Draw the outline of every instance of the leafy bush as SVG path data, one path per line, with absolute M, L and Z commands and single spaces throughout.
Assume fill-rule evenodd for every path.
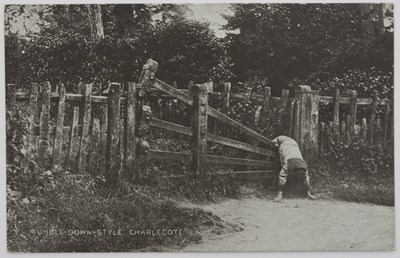
M 394 205 L 394 153 L 393 144 L 384 145 L 380 143 L 374 144 L 363 142 L 356 138 L 351 144 L 339 137 L 339 135 L 331 132 L 327 132 L 326 153 L 321 157 L 310 162 L 310 171 L 312 182 L 315 187 L 316 191 L 322 194 L 349 201 L 364 202 L 387 205 Z M 321 158 L 326 161 L 321 163 Z

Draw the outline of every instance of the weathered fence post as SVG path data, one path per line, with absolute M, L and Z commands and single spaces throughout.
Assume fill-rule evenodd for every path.
M 271 88 L 269 87 L 265 87 L 264 89 L 264 93 L 262 106 L 260 122 L 260 127 L 264 129 L 265 129 L 267 120 L 267 114 L 269 107 L 270 98 L 271 94 Z
M 136 126 L 136 83 L 128 82 L 127 87 L 126 110 L 125 115 L 126 113 L 125 124 L 125 141 L 124 146 L 125 156 L 124 165 L 125 169 L 125 173 L 131 180 L 135 176 L 134 170 L 136 154 L 135 130 Z
M 107 137 L 106 160 L 106 171 L 105 175 L 108 182 L 113 185 L 117 184 L 120 177 L 121 163 L 121 156 L 119 143 L 120 129 L 120 85 L 112 83 L 109 88 L 108 101 L 108 124 Z
M 371 112 L 369 129 L 369 139 L 370 143 L 373 143 L 374 140 L 376 116 L 377 109 L 377 105 L 378 99 L 377 94 L 378 94 L 376 90 L 374 90 L 373 93 L 372 104 L 371 108 Z
M 32 156 L 32 147 L 34 146 L 35 138 L 34 133 L 36 125 L 35 122 L 34 117 L 36 112 L 38 100 L 38 84 L 36 83 L 32 83 L 31 86 L 29 105 L 28 107 L 30 111 L 27 115 L 27 122 L 28 126 L 26 142 L 24 143 L 25 147 L 25 151 L 26 153 L 21 165 L 24 169 L 24 170 L 28 169 L 29 161 Z
M 318 150 L 318 130 L 319 118 L 318 120 L 319 114 L 319 90 L 312 90 L 311 99 L 311 108 L 310 113 L 311 111 L 310 131 L 310 146 L 311 154 L 317 154 Z M 333 125 L 331 125 L 329 130 L 332 130 Z
M 365 142 L 366 140 L 367 124 L 366 118 L 363 118 L 362 121 L 360 133 L 360 136 L 361 142 Z
M 350 127 L 349 134 L 350 132 L 349 138 L 350 136 L 350 142 L 352 142 L 355 135 L 355 125 L 356 121 L 357 105 L 357 94 L 358 96 L 357 90 L 353 90 L 351 91 L 350 106 L 350 122 L 349 129 Z
M 190 92 L 193 97 L 194 103 L 193 122 L 193 139 L 192 146 L 194 154 L 193 161 L 193 168 L 196 175 L 204 172 L 204 167 L 206 151 L 207 141 L 206 139 L 207 135 L 207 114 L 208 104 L 207 85 L 194 85 Z
M 91 100 L 92 84 L 85 84 L 84 92 L 83 97 L 83 109 L 82 114 L 83 112 L 82 127 L 82 131 L 80 143 L 79 158 L 78 165 L 78 169 L 80 173 L 85 173 L 86 171 L 87 159 L 89 154 L 88 152 L 90 141 L 89 132 L 91 120 Z
M 135 180 L 139 180 L 142 175 L 146 173 L 147 168 L 147 164 L 148 152 L 150 148 L 147 137 L 150 130 L 149 121 L 152 117 L 151 108 L 143 104 L 144 97 L 146 93 L 151 87 L 152 83 L 155 79 L 155 74 L 158 67 L 158 63 L 152 59 L 148 59 L 142 70 L 139 81 L 139 85 L 137 85 L 138 90 L 137 95 L 138 99 L 138 103 L 136 119 L 137 137 L 136 141 L 138 145 L 136 148 L 137 157 L 136 155 L 136 167 L 141 168 L 136 171 Z
M 42 84 L 41 91 L 42 109 L 41 107 L 40 124 L 39 142 L 38 151 L 38 159 L 40 164 L 43 165 L 48 161 L 49 149 L 49 131 L 50 109 L 50 91 L 51 87 L 49 82 L 47 81 Z
M 333 130 L 334 132 L 338 132 L 339 130 L 339 120 L 340 100 L 340 89 L 335 89 L 335 94 L 333 98 L 333 120 L 332 118 L 333 124 Z
M 382 143 L 385 144 L 387 140 L 388 129 L 389 117 L 390 107 L 388 103 L 385 107 L 384 117 L 383 126 L 383 138 Z
M 106 167 L 106 159 L 107 145 L 107 141 L 108 121 L 108 104 L 103 104 L 101 107 L 101 152 L 100 169 L 100 173 L 101 175 L 105 175 Z
M 79 114 L 80 112 L 79 107 L 75 106 L 73 110 L 73 115 L 71 128 L 70 133 L 70 137 L 68 150 L 67 161 L 67 168 L 70 169 L 74 170 L 77 168 L 76 163 L 78 155 L 79 147 L 78 130 L 79 118 Z
M 295 132 L 294 136 L 302 152 L 305 154 L 307 153 L 309 146 L 309 136 L 310 122 L 309 124 L 310 118 L 310 112 L 307 112 L 307 106 L 311 106 L 309 102 L 308 93 L 312 91 L 309 86 L 300 85 L 295 88 L 295 94 L 294 98 L 298 101 L 299 106 L 298 107 L 298 116 L 299 116 L 297 120 L 294 128 Z
M 226 115 L 229 111 L 230 101 L 230 97 L 231 83 L 229 82 L 225 82 L 224 85 L 224 95 L 223 102 L 224 100 L 223 107 L 223 111 Z
M 54 167 L 60 164 L 61 162 L 61 157 L 63 138 L 63 126 L 64 122 L 65 110 L 66 92 L 65 87 L 62 83 L 57 83 L 57 87 L 59 91 L 59 96 L 58 111 L 56 124 L 56 128 L 54 141 L 52 161 L 52 166 Z

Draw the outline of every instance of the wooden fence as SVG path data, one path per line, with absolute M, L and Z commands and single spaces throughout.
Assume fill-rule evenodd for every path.
M 188 89 L 178 89 L 175 83 L 170 85 L 156 78 L 157 62 L 149 59 L 143 69 L 138 83 L 130 82 L 125 84 L 111 83 L 107 91 L 107 96 L 96 96 L 91 94 L 92 84 L 79 84 L 79 94 L 66 93 L 63 83 L 57 83 L 53 93 L 50 83 L 32 84 L 30 93 L 22 92 L 15 92 L 15 85 L 7 85 L 7 105 L 12 114 L 15 106 L 15 100 L 27 102 L 27 120 L 28 134 L 25 140 L 25 149 L 27 156 L 23 163 L 25 167 L 29 166 L 28 161 L 35 157 L 40 165 L 62 166 L 73 171 L 98 175 L 105 175 L 110 182 L 115 183 L 122 177 L 129 178 L 136 178 L 147 172 L 147 168 L 152 160 L 171 160 L 190 162 L 192 171 L 197 175 L 208 173 L 208 167 L 221 165 L 246 167 L 248 169 L 232 172 L 236 174 L 270 176 L 276 174 L 280 167 L 273 144 L 266 136 L 267 116 L 274 112 L 278 115 L 272 118 L 282 123 L 284 117 L 288 118 L 278 133 L 288 135 L 296 139 L 305 157 L 310 157 L 324 152 L 325 133 L 328 128 L 344 137 L 350 142 L 357 137 L 370 142 L 383 141 L 393 137 L 393 122 L 389 117 L 391 101 L 378 99 L 375 91 L 373 98 L 357 98 L 357 92 L 353 91 L 351 97 L 341 97 L 338 89 L 333 96 L 319 96 L 319 91 L 311 90 L 309 86 L 300 85 L 295 88 L 294 98 L 289 98 L 289 90 L 283 90 L 281 97 L 272 97 L 270 87 L 264 87 L 264 94 L 252 94 L 250 87 L 245 93 L 232 93 L 230 82 L 224 83 L 224 92 L 214 92 L 212 81 L 201 84 L 188 83 Z M 189 137 L 190 151 L 179 152 L 160 150 L 150 144 L 151 128 L 159 128 Z M 231 117 L 233 101 L 252 104 L 250 111 L 242 116 L 252 122 L 246 126 Z M 236 149 L 249 154 L 244 157 L 211 154 L 207 150 L 207 144 L 215 144 Z M 332 122 L 319 122 L 320 105 L 333 102 Z M 361 105 L 371 105 L 369 121 L 365 118 L 357 118 L 357 108 Z M 209 101 L 212 96 L 221 96 L 221 104 L 218 109 L 210 106 Z M 377 110 L 380 105 L 384 106 L 383 118 L 378 117 Z M 346 116 L 340 113 L 340 105 L 348 105 Z M 178 105 L 184 105 L 184 112 L 177 113 Z M 219 171 L 214 174 L 227 174 L 233 171 Z

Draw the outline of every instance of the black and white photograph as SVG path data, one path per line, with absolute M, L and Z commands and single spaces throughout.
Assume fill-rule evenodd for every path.
M 374 251 L 392 253 L 396 250 L 395 223 L 394 18 L 395 2 L 338 3 L 328 2 L 290 3 L 286 2 L 180 3 L 123 2 L 53 3 L 49 0 L 37 4 L 7 3 L 2 4 L 4 19 L 4 72 L 2 93 L 4 97 L 3 173 L 6 225 L 3 233 L 8 253 L 112 253 L 163 252 L 167 253 L 218 252 L 324 252 Z

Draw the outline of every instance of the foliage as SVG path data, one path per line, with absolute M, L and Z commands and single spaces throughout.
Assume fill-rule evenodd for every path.
M 315 185 L 315 191 L 321 194 L 340 199 L 349 201 L 364 202 L 386 205 L 394 205 L 394 151 L 392 143 L 383 144 L 379 143 L 374 144 L 363 142 L 358 139 L 349 144 L 345 139 L 340 138 L 338 134 L 327 132 L 326 135 L 327 139 L 326 143 L 327 149 L 323 157 L 317 158 L 313 159 L 309 165 L 313 185 Z M 322 163 L 320 162 L 321 158 L 326 161 Z
M 226 18 L 228 22 L 226 27 L 230 32 L 227 37 L 228 45 L 228 51 L 232 58 L 234 65 L 231 69 L 239 81 L 246 81 L 256 77 L 262 80 L 266 79 L 271 86 L 273 95 L 280 95 L 280 89 L 285 88 L 293 82 L 305 81 L 310 77 L 317 78 L 323 82 L 350 69 L 367 69 L 374 66 L 379 70 L 387 72 L 393 71 L 393 33 L 389 32 L 381 33 L 371 33 L 378 24 L 372 21 L 381 6 L 377 4 L 373 6 L 354 4 L 235 4 L 231 6 L 235 15 Z M 372 7 L 365 14 L 361 9 Z M 382 28 L 376 27 L 377 31 L 382 30 Z
M 384 72 L 373 67 L 368 69 L 353 69 L 346 72 L 343 75 L 334 77 L 327 81 L 321 85 L 319 81 L 316 81 L 312 79 L 309 80 L 310 85 L 320 89 L 320 95 L 334 95 L 334 89 L 337 88 L 341 90 L 341 96 L 349 96 L 351 90 L 358 90 L 358 97 L 365 97 L 369 98 L 373 95 L 373 91 L 377 91 L 379 98 L 383 98 L 392 99 L 394 87 L 393 74 L 392 72 Z
M 217 227 L 222 228 L 220 219 L 210 213 L 197 208 L 188 208 L 179 206 L 174 202 L 164 199 L 160 199 L 155 192 L 131 185 L 121 185 L 118 190 L 101 190 L 101 182 L 90 176 L 71 175 L 66 171 L 52 171 L 54 186 L 35 196 L 23 197 L 20 192 L 7 187 L 7 222 L 8 250 L 15 252 L 78 252 L 97 251 L 120 252 L 136 250 L 142 250 L 147 247 L 168 246 L 176 245 L 180 246 L 201 239 L 196 231 L 200 226 Z M 142 229 L 161 230 L 166 229 L 181 230 L 181 234 L 175 234 L 171 236 L 153 235 L 130 235 L 129 230 L 144 230 Z M 69 230 L 86 230 L 90 231 L 105 230 L 121 231 L 121 235 L 116 235 L 104 233 L 89 235 L 71 235 Z M 39 233 L 46 230 L 53 233 Z M 60 230 L 64 230 L 64 234 L 60 234 Z
M 54 6 L 50 8 L 46 16 L 46 24 L 38 34 L 28 40 L 23 40 L 12 34 L 6 34 L 6 66 L 7 68 L 6 81 L 23 85 L 33 82 L 38 82 L 60 78 L 69 91 L 75 91 L 78 82 L 94 83 L 94 88 L 98 91 L 107 86 L 109 81 L 137 81 L 143 65 L 149 57 L 159 62 L 160 69 L 157 77 L 171 83 L 176 80 L 179 85 L 186 86 L 190 80 L 200 83 L 208 81 L 228 80 L 231 75 L 229 71 L 229 62 L 225 50 L 224 43 L 217 38 L 207 24 L 184 18 L 180 11 L 168 6 L 153 10 L 151 5 L 133 5 L 136 13 L 133 19 L 134 28 L 130 28 L 122 37 L 116 36 L 117 28 L 122 22 L 117 22 L 115 17 L 118 6 L 105 6 L 105 18 L 109 24 L 105 26 L 106 36 L 98 43 L 91 42 L 85 18 L 85 10 L 83 6 Z M 153 22 L 152 14 L 166 10 L 174 10 L 175 14 L 164 20 Z

